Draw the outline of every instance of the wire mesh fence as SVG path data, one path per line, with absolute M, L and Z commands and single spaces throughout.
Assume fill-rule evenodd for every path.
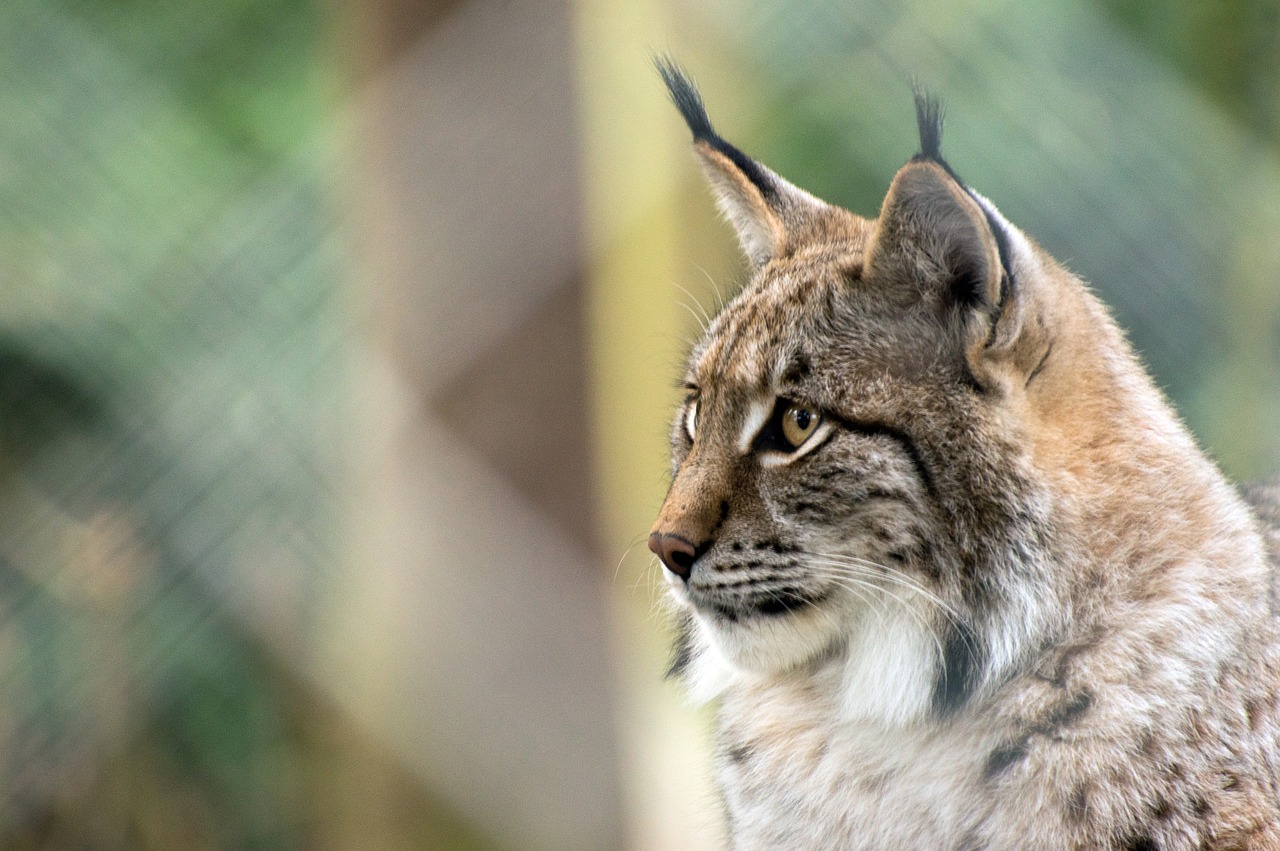
M 49 847 L 288 847 L 302 834 L 305 728 L 296 715 L 298 688 L 249 624 L 277 624 L 281 632 L 302 636 L 314 590 L 335 558 L 347 314 L 340 296 L 343 255 L 322 160 L 332 143 L 320 76 L 322 10 L 311 4 L 17 3 L 0 10 L 0 61 L 5 79 L 0 136 L 1 180 L 0 424 L 0 666 L 0 843 Z

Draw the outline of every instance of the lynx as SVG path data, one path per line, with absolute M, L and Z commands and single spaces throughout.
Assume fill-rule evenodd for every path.
M 713 130 L 698 90 L 676 65 L 660 59 L 659 72 L 693 136 L 694 151 L 751 265 L 751 281 L 718 315 L 691 353 L 672 436 L 673 478 L 648 543 L 662 563 L 680 626 L 673 669 L 695 699 L 717 704 L 716 775 L 732 847 L 758 849 L 1280 849 L 1277 601 L 1273 577 L 1280 539 L 1258 519 L 1280 520 L 1279 493 L 1262 489 L 1252 510 L 1201 451 L 1140 365 L 1114 321 L 1088 288 L 965 183 L 941 156 L 941 111 L 935 99 L 916 91 L 920 149 L 895 175 L 877 218 L 866 219 L 811 196 L 724 140 Z

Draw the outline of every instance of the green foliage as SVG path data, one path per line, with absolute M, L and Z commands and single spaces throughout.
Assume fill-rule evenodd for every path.
M 1280 3 L 1275 0 L 1232 0 L 1228 2 L 1204 2 L 1200 0 L 1171 0 L 1157 4 L 1136 0 L 1096 0 L 1132 37 L 1176 67 L 1186 79 L 1232 115 L 1242 125 L 1273 146 L 1280 145 Z

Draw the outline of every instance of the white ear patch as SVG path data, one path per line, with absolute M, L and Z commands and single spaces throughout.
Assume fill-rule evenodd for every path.
M 1023 274 L 1034 275 L 1039 273 L 1039 264 L 1034 251 L 1026 237 L 1017 227 L 1004 218 L 996 206 L 987 198 L 969 187 L 968 190 L 988 214 L 995 220 L 1006 235 L 1010 257 L 1008 258 L 1013 271 L 1021 270 Z
M 735 179 L 725 176 L 712 166 L 705 169 L 717 206 L 726 221 L 733 227 L 743 251 L 753 267 L 761 266 L 777 253 L 785 239 L 781 224 L 769 211 L 755 187 L 745 190 Z

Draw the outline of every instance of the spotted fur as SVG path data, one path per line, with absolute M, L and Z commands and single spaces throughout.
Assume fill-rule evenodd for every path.
M 1277 690 L 1280 660 L 1272 564 L 1280 554 L 1280 490 L 1258 490 L 1255 514 L 1204 456 L 1138 363 L 1110 316 L 1082 284 L 961 180 L 941 156 L 941 110 L 918 94 L 921 152 L 898 172 L 876 219 L 866 219 L 808 195 L 718 137 L 689 78 L 668 61 L 662 75 L 694 135 L 694 150 L 751 263 L 752 281 L 716 317 L 688 360 L 687 399 L 673 427 L 673 481 L 652 533 L 683 626 L 674 669 L 697 700 L 718 702 L 717 774 L 734 848 L 1036 849 L 1280 849 Z M 779 418 L 793 404 L 821 417 L 810 441 L 794 449 L 775 434 Z

